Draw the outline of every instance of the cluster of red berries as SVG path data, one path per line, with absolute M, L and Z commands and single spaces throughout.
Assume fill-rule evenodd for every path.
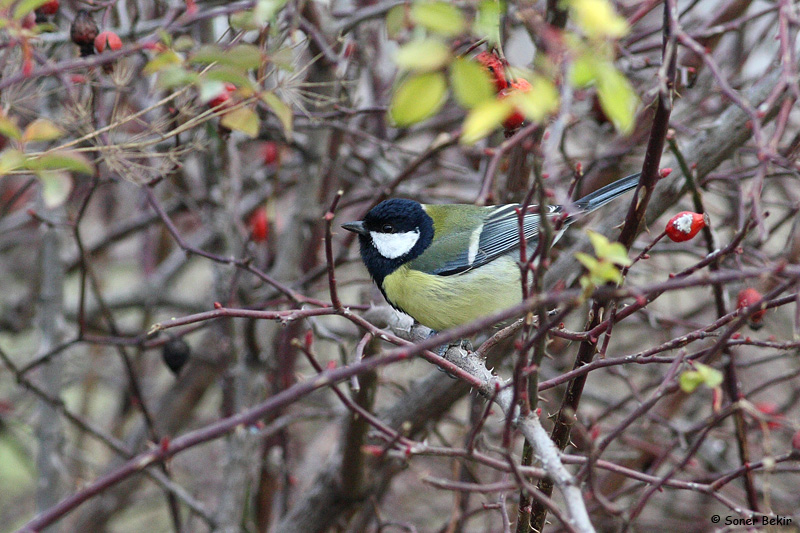
M 513 80 L 509 80 L 505 74 L 505 67 L 503 62 L 495 53 L 483 51 L 474 58 L 487 70 L 491 77 L 497 94 L 500 100 L 507 98 L 516 91 L 525 92 L 530 91 L 532 87 L 528 81 L 522 78 Z M 518 130 L 524 122 L 525 118 L 524 114 L 518 109 L 514 109 L 510 115 L 504 120 L 503 125 L 506 135 L 509 136 Z

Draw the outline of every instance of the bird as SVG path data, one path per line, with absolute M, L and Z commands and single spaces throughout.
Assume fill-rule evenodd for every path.
M 341 224 L 344 229 L 358 234 L 361 258 L 370 275 L 389 304 L 413 318 L 417 322 L 437 332 L 477 320 L 522 302 L 521 274 L 518 262 L 520 241 L 518 212 L 520 204 L 481 206 L 465 204 L 422 204 L 411 199 L 393 198 L 381 202 L 367 212 L 362 220 Z M 618 180 L 595 191 L 574 202 L 572 212 L 562 205 L 547 205 L 547 217 L 563 217 L 563 223 L 557 239 L 570 223 L 604 205 L 637 186 L 641 174 L 637 173 Z M 534 205 L 524 215 L 523 233 L 530 250 L 535 249 L 540 229 L 540 214 Z

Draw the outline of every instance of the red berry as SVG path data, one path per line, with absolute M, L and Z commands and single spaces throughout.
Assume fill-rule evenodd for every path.
M 97 25 L 91 15 L 86 10 L 82 10 L 77 13 L 72 25 L 70 32 L 71 40 L 80 47 L 81 56 L 85 57 L 94 53 L 94 41 L 99 32 Z
M 215 108 L 220 107 L 225 108 L 231 105 L 230 99 L 232 93 L 236 90 L 236 86 L 229 82 L 225 82 L 224 87 L 221 93 L 220 93 L 209 101 L 208 104 L 210 108 Z
M 760 292 L 753 288 L 745 288 L 739 292 L 737 299 L 737 309 L 741 309 L 752 306 L 762 300 L 762 296 Z M 760 328 L 760 323 L 766 313 L 766 309 L 763 308 L 756 311 L 750 316 L 751 326 L 752 327 L 757 324 Z
M 704 227 L 709 223 L 708 216 L 704 213 L 702 214 L 685 211 L 672 217 L 668 222 L 665 229 L 667 235 L 673 242 L 683 242 L 691 239 Z
M 261 150 L 262 160 L 265 165 L 270 165 L 278 162 L 280 154 L 278 144 L 274 142 L 268 141 L 263 143 Z
M 489 73 L 495 85 L 496 91 L 499 92 L 507 88 L 508 84 L 504 71 L 504 66 L 500 58 L 493 53 L 484 51 L 477 55 L 475 58 Z
M 39 8 L 35 11 L 43 15 L 54 15 L 58 12 L 60 4 L 59 0 L 49 0 L 43 4 Z
M 107 48 L 112 51 L 116 51 L 122 48 L 122 42 L 118 35 L 111 31 L 103 31 L 95 38 L 94 43 L 95 48 L 100 54 Z
M 249 220 L 249 226 L 252 240 L 256 242 L 262 242 L 266 241 L 269 233 L 269 223 L 265 208 L 257 208 L 252 214 Z
M 31 29 L 35 26 L 36 22 L 36 17 L 34 12 L 29 12 L 22 18 L 21 23 L 22 28 L 27 29 Z

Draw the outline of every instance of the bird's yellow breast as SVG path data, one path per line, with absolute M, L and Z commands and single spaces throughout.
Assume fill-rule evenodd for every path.
M 422 324 L 438 331 L 473 321 L 478 318 L 489 315 L 520 303 L 522 298 L 519 269 L 515 261 L 509 256 L 504 256 L 478 268 L 460 274 L 449 276 L 439 276 L 413 270 L 404 264 L 384 279 L 382 287 L 388 299 L 397 307 L 401 309 Z

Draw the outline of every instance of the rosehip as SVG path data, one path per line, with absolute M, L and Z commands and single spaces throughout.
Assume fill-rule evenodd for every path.
M 261 150 L 262 160 L 265 165 L 270 165 L 276 163 L 279 159 L 280 155 L 278 145 L 274 142 L 268 141 L 263 143 Z
M 252 240 L 256 242 L 262 242 L 267 240 L 269 229 L 269 223 L 265 208 L 257 208 L 252 214 L 249 220 L 249 226 Z
M 667 235 L 673 242 L 681 242 L 689 240 L 696 236 L 699 231 L 709 223 L 707 214 L 702 214 L 685 211 L 672 217 L 668 222 L 665 229 Z
M 35 26 L 36 22 L 36 17 L 34 12 L 29 12 L 20 21 L 22 28 L 30 30 Z
M 214 108 L 220 107 L 224 108 L 230 106 L 230 101 L 231 95 L 236 89 L 235 85 L 229 82 L 225 82 L 223 91 L 213 98 L 208 102 L 209 107 Z
M 753 288 L 745 288 L 739 292 L 737 299 L 737 309 L 742 309 L 753 305 L 762 300 L 762 296 L 759 291 Z M 766 309 L 761 308 L 750 315 L 750 327 L 753 329 L 758 329 L 763 326 L 762 320 L 766 313 Z
M 49 15 L 54 15 L 58 12 L 60 5 L 59 0 L 49 0 L 36 9 L 36 14 Z
M 495 86 L 497 93 L 509 87 L 505 76 L 503 63 L 498 56 L 491 52 L 484 51 L 478 54 L 475 58 L 489 73 Z
M 86 10 L 80 10 L 76 15 L 71 27 L 70 33 L 71 39 L 80 49 L 81 57 L 85 57 L 94 54 L 94 41 L 99 32 L 98 27 L 91 15 Z
M 119 36 L 115 33 L 111 31 L 103 31 L 94 39 L 94 45 L 97 52 L 102 53 L 107 48 L 112 51 L 116 51 L 122 48 L 122 42 Z

